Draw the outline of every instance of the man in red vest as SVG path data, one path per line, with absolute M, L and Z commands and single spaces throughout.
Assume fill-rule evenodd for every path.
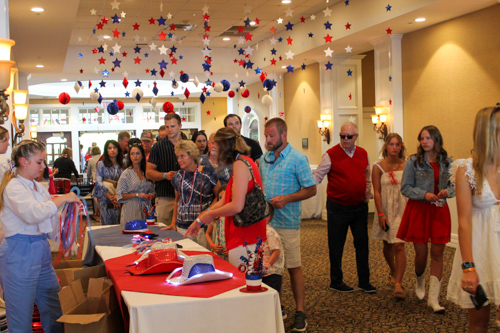
M 372 198 L 370 168 L 367 152 L 362 148 L 355 145 L 358 134 L 357 126 L 351 122 L 346 122 L 341 126 L 340 137 L 340 143 L 327 151 L 323 156 L 320 164 L 313 174 L 317 185 L 321 182 L 326 174 L 328 178 L 327 196 L 328 239 L 330 262 L 331 289 L 341 292 L 352 292 L 354 289 L 343 282 L 342 259 L 345 241 L 350 226 L 356 251 L 356 260 L 358 276 L 358 288 L 367 293 L 375 293 L 377 289 L 370 284 L 370 276 L 368 260 L 369 251 L 368 246 L 368 230 L 367 226 L 368 208 L 368 200 Z

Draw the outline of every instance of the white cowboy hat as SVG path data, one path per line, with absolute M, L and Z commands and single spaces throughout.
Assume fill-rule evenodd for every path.
M 215 269 L 212 255 L 208 254 L 203 254 L 199 255 L 189 256 L 184 259 L 183 267 L 175 269 L 166 279 L 167 282 L 176 285 L 183 285 L 228 279 L 233 277 L 233 273 L 225 272 Z

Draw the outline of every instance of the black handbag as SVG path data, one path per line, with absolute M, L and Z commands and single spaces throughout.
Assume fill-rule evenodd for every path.
M 245 204 L 243 209 L 240 213 L 233 215 L 233 222 L 235 226 L 240 227 L 244 227 L 249 226 L 258 222 L 264 219 L 270 215 L 268 204 L 265 199 L 265 196 L 262 189 L 256 180 L 253 171 L 252 167 L 249 162 L 245 159 L 239 159 L 242 161 L 248 166 L 251 174 L 254 181 L 255 185 L 251 192 L 246 194 L 245 200 Z

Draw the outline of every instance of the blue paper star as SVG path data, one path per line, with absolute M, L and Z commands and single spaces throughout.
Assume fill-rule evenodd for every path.
M 126 36 L 126 32 L 124 30 L 122 33 L 122 37 L 125 37 Z
M 159 26 L 164 25 L 165 27 L 165 23 L 166 19 L 165 19 L 161 16 L 158 20 L 157 18 L 158 24 Z
M 255 70 L 256 74 L 261 74 L 262 72 L 262 71 L 258 66 Z
M 306 68 L 306 66 L 304 62 L 301 66 L 302 70 L 305 70 Z
M 240 48 L 238 51 L 238 55 L 244 55 L 244 51 L 245 53 L 244 49 Z
M 96 88 L 95 87 L 94 92 L 98 92 L 98 88 Z
M 108 77 L 109 76 L 109 72 L 105 69 L 106 70 L 102 71 L 102 76 L 104 77 Z
M 274 79 L 271 81 L 273 88 L 277 85 L 277 81 L 275 81 Z
M 206 93 L 207 98 L 208 97 L 212 94 L 208 91 Z
M 125 93 L 126 98 L 127 97 L 131 96 L 130 95 L 130 94 L 127 90 Z
M 82 58 L 83 56 L 82 52 L 81 54 L 80 52 L 78 55 L 78 58 Z
M 116 58 L 115 62 L 114 60 L 113 63 L 115 67 L 122 67 L 120 66 L 121 62 L 121 61 Z
M 392 7 L 389 3 L 386 8 L 386 11 L 391 11 Z
M 211 65 L 206 62 L 202 65 L 202 66 L 205 72 L 206 71 L 210 71 L 210 69 Z
M 349 5 L 349 0 L 345 0 L 344 2 L 346 7 L 347 6 Z
M 120 17 L 115 13 L 116 14 L 112 17 L 111 17 L 113 20 L 113 24 L 116 23 L 120 23 Z
M 100 87 L 105 87 L 106 86 L 106 82 L 102 80 L 101 81 L 99 84 L 100 84 Z
M 248 69 L 253 69 L 254 62 L 253 64 L 250 60 L 249 58 L 248 62 L 245 63 L 245 68 Z
M 235 45 L 234 43 L 233 48 L 235 48 L 236 50 L 237 46 L 236 43 Z
M 276 51 L 274 47 L 271 51 L 272 55 L 276 55 L 277 49 Z
M 289 72 L 293 73 L 294 68 L 290 63 L 289 66 L 286 67 L 287 71 L 287 73 L 291 73 Z
M 353 73 L 351 69 L 350 68 L 347 72 L 348 77 L 349 76 L 352 76 L 352 72 Z
M 290 23 L 290 21 L 285 25 L 286 27 L 286 31 L 291 30 L 293 30 L 293 24 Z
M 307 35 L 311 38 L 313 37 L 313 33 L 311 32 Z
M 245 21 L 244 19 L 245 27 L 251 26 L 250 25 L 251 20 L 247 17 L 247 18 Z
M 135 82 L 135 86 L 138 87 L 140 87 L 142 83 L 141 81 L 137 80 Z
M 242 80 L 239 82 L 240 87 L 244 87 L 246 83 Z
M 332 25 L 328 20 L 325 24 L 324 22 L 325 27 L 325 31 L 327 29 L 331 30 L 331 27 Z
M 154 68 L 151 70 L 151 75 L 154 76 L 156 76 L 157 72 Z
M 137 45 L 136 46 L 134 49 L 135 53 L 140 53 L 141 48 Z
M 160 69 L 167 69 L 167 65 L 169 64 L 162 59 L 163 60 L 159 63 L 158 64 L 160 65 Z
M 177 48 L 174 46 L 171 47 L 171 52 L 174 53 L 176 53 Z
M 148 57 L 149 55 L 150 54 L 146 53 L 145 52 L 144 57 Z
M 94 35 L 96 33 L 96 29 L 94 27 L 93 32 Z
M 209 79 L 208 78 L 206 82 L 205 80 L 205 84 L 208 86 L 211 86 L 213 82 Z
M 108 54 L 111 56 L 115 55 L 114 54 L 112 51 Z
M 181 61 L 183 59 L 183 55 L 180 55 L 179 58 Z
M 104 53 L 104 49 L 102 45 L 98 47 L 98 52 L 100 53 Z
M 283 40 L 283 38 L 281 37 L 279 37 L 278 42 L 280 42 L 280 44 Z
M 392 76 L 389 76 L 389 82 L 393 81 L 392 80 Z
M 168 35 L 168 38 L 172 38 L 173 34 L 173 33 L 170 32 Z
M 329 60 L 327 64 L 325 64 L 326 68 L 326 70 L 332 70 L 333 63 L 332 65 Z

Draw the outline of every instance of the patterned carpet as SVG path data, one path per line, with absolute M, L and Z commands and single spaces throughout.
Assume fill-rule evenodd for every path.
M 329 289 L 329 264 L 326 221 L 318 220 L 302 220 L 301 245 L 303 270 L 306 282 L 306 311 L 308 324 L 307 333 L 318 332 L 467 332 L 467 311 L 462 309 L 446 300 L 446 290 L 455 251 L 453 248 L 446 247 L 444 258 L 444 277 L 440 300 L 440 304 L 446 308 L 446 313 L 442 315 L 435 314 L 427 306 L 426 299 L 419 302 L 414 293 L 414 253 L 412 244 L 406 244 L 408 262 L 404 282 L 407 298 L 403 301 L 395 301 L 392 289 L 387 281 L 389 270 L 383 257 L 381 241 L 370 241 L 370 258 L 371 282 L 379 291 L 374 294 L 366 294 L 360 291 L 344 294 Z M 357 279 L 354 248 L 351 234 L 349 233 L 345 248 L 343 262 L 344 282 L 353 287 L 357 286 Z M 291 291 L 288 273 L 284 273 L 282 302 L 289 317 L 285 321 L 285 327 L 288 332 L 293 320 L 295 305 Z M 493 306 L 489 332 L 500 332 L 494 320 L 495 309 Z M 429 264 L 426 273 L 426 293 L 428 292 L 429 276 Z M 372 215 L 369 219 L 369 235 L 371 236 Z

